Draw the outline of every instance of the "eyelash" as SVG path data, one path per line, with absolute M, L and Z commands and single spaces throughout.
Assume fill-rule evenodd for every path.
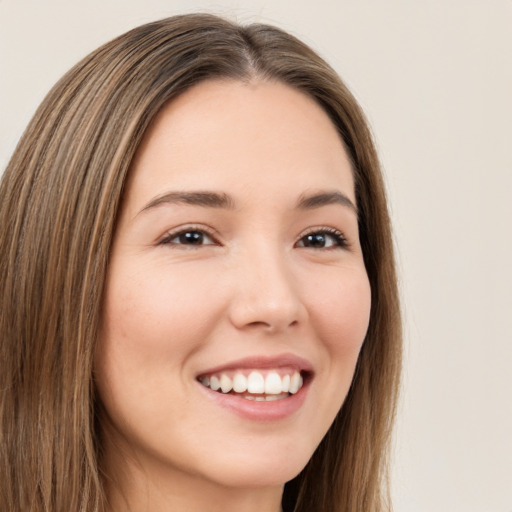
M 214 245 L 218 245 L 217 239 L 211 231 L 202 226 L 201 227 L 192 225 L 185 228 L 181 228 L 175 231 L 170 232 L 165 235 L 158 245 L 170 245 L 195 246 Z M 177 243 L 171 241 L 177 238 L 191 233 L 195 233 L 200 234 L 202 238 L 206 235 L 206 236 L 211 239 L 213 243 L 203 244 L 204 243 L 197 244 L 189 243 L 191 244 L 181 242 Z
M 338 230 L 333 228 L 320 227 L 318 228 L 311 228 L 309 231 L 302 235 L 296 245 L 307 237 L 311 235 L 326 235 L 332 238 L 334 242 L 331 246 L 325 247 L 309 247 L 305 245 L 299 245 L 299 247 L 310 248 L 318 250 L 324 250 L 345 249 L 349 247 L 349 244 L 346 238 L 342 232 Z
M 344 248 L 348 248 L 349 244 L 342 232 L 333 228 L 318 227 L 320 228 L 312 228 L 307 232 L 301 236 L 294 246 L 319 250 L 330 250 Z M 160 241 L 158 245 L 193 246 L 220 245 L 213 233 L 201 226 L 190 226 L 169 233 Z M 317 247 L 305 245 L 303 240 L 312 235 L 321 235 L 331 237 L 334 241 L 331 246 L 323 247 Z M 199 234 L 200 243 L 196 244 L 195 243 L 173 242 L 172 240 L 192 233 Z M 201 243 L 206 235 L 212 242 L 207 244 Z M 191 238 L 190 241 L 193 242 L 195 238 Z M 199 239 L 196 236 L 195 240 Z

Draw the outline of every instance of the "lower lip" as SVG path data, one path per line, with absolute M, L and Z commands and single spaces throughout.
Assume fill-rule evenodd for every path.
M 255 401 L 243 398 L 239 396 L 231 394 L 225 394 L 214 391 L 199 383 L 198 384 L 207 395 L 209 399 L 213 400 L 218 405 L 231 411 L 242 418 L 254 421 L 276 421 L 284 419 L 294 414 L 301 407 L 305 400 L 309 386 L 309 382 L 304 384 L 300 390 L 295 394 L 283 399 L 272 401 Z

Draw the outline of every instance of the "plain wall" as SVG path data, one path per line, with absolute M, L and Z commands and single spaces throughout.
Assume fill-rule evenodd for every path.
M 229 1 L 89 0 L 83 3 L 66 0 L 0 0 L 0 170 L 4 169 L 16 143 L 37 105 L 54 82 L 75 62 L 102 43 L 139 24 L 173 14 L 202 10 L 223 14 L 244 21 L 261 21 L 276 24 L 301 37 L 331 62 L 358 97 L 373 126 L 386 175 L 395 224 L 404 308 L 406 351 L 403 392 L 396 437 L 393 486 L 396 512 L 512 512 L 512 35 L 512 4 L 510 0 L 345 1 L 279 0 Z

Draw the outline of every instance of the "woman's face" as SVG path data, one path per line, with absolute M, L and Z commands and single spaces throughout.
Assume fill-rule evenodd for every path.
M 305 465 L 333 421 L 345 398 L 368 326 L 371 296 L 359 241 L 354 185 L 350 163 L 336 130 L 324 111 L 310 98 L 282 84 L 263 82 L 210 81 L 194 87 L 164 108 L 146 136 L 133 164 L 113 244 L 96 363 L 97 388 L 109 422 L 111 443 L 146 473 L 226 486 L 277 487 L 296 475 Z M 107 450 L 107 459 L 116 460 L 115 452 Z

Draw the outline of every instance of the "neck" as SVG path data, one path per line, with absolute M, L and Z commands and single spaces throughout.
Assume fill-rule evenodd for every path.
M 165 484 L 154 482 L 139 483 L 128 487 L 120 488 L 112 484 L 107 487 L 108 512 L 203 512 L 207 510 L 211 512 L 281 512 L 281 505 L 282 489 L 236 489 L 205 484 L 184 487 L 177 482 L 170 481 Z

